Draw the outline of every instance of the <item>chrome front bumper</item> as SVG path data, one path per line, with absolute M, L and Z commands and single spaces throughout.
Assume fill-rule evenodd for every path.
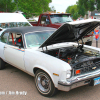
M 94 77 L 95 78 L 100 76 L 100 70 L 97 71 L 95 71 L 87 74 L 75 76 L 71 78 L 66 80 L 66 82 L 64 81 L 58 81 L 58 88 L 57 86 L 58 90 L 67 91 L 68 91 L 75 88 L 85 85 L 90 84 Z

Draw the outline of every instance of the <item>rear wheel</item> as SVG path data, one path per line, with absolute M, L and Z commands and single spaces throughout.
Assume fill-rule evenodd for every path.
M 55 93 L 56 95 L 57 90 L 54 85 L 51 79 L 47 73 L 39 69 L 39 71 L 38 69 L 35 75 L 35 84 L 38 91 L 38 92 L 44 96 L 48 96 L 49 97 L 54 95 Z
M 0 57 L 0 70 L 4 69 L 5 67 L 5 63 Z

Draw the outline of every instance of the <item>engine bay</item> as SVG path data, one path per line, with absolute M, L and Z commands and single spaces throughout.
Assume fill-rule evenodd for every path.
M 53 56 L 58 58 L 70 64 L 75 64 L 76 63 L 81 62 L 85 59 L 87 59 L 93 57 L 100 56 L 100 55 L 98 51 L 94 51 L 89 49 L 84 48 L 83 45 L 79 45 L 77 46 L 73 46 L 60 48 L 58 49 L 48 50 L 44 53 L 46 53 Z

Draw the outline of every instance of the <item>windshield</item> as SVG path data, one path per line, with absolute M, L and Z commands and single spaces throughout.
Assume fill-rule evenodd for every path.
M 72 22 L 73 21 L 71 17 L 69 16 L 71 15 L 64 15 L 60 14 L 62 15 L 58 14 L 60 15 L 50 15 L 50 17 L 52 24 L 57 23 L 61 23 Z
M 28 26 L 32 26 L 27 22 L 8 22 L 10 23 L 6 22 L 8 23 L 0 23 L 0 27 L 3 28 L 10 28 L 15 27 Z
M 39 45 L 43 44 L 43 42 L 47 40 L 48 37 L 49 39 L 50 35 L 55 31 L 43 31 L 41 32 L 29 33 L 25 34 L 25 39 L 27 48 L 36 47 L 41 46 Z

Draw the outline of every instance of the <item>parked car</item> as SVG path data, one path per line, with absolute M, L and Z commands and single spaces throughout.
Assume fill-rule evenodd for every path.
M 21 13 L 0 13 L 0 34 L 1 36 L 2 32 L 9 28 L 17 27 L 28 26 L 32 26 L 27 20 Z
M 92 31 L 96 27 L 100 24 L 100 20 L 87 20 L 83 21 L 79 21 L 78 23 L 74 22 L 67 23 L 62 26 L 57 30 L 55 28 L 41 27 L 23 27 L 7 29 L 2 33 L 0 41 L 0 69 L 4 69 L 5 68 L 4 64 L 6 64 L 4 62 L 8 63 L 35 77 L 35 84 L 38 91 L 38 92 L 44 96 L 53 96 L 56 92 L 57 94 L 57 90 L 68 91 L 75 88 L 88 84 L 93 86 L 99 84 L 100 84 L 100 48 L 89 46 L 83 44 L 79 44 L 79 41 L 83 39 L 83 37 Z

